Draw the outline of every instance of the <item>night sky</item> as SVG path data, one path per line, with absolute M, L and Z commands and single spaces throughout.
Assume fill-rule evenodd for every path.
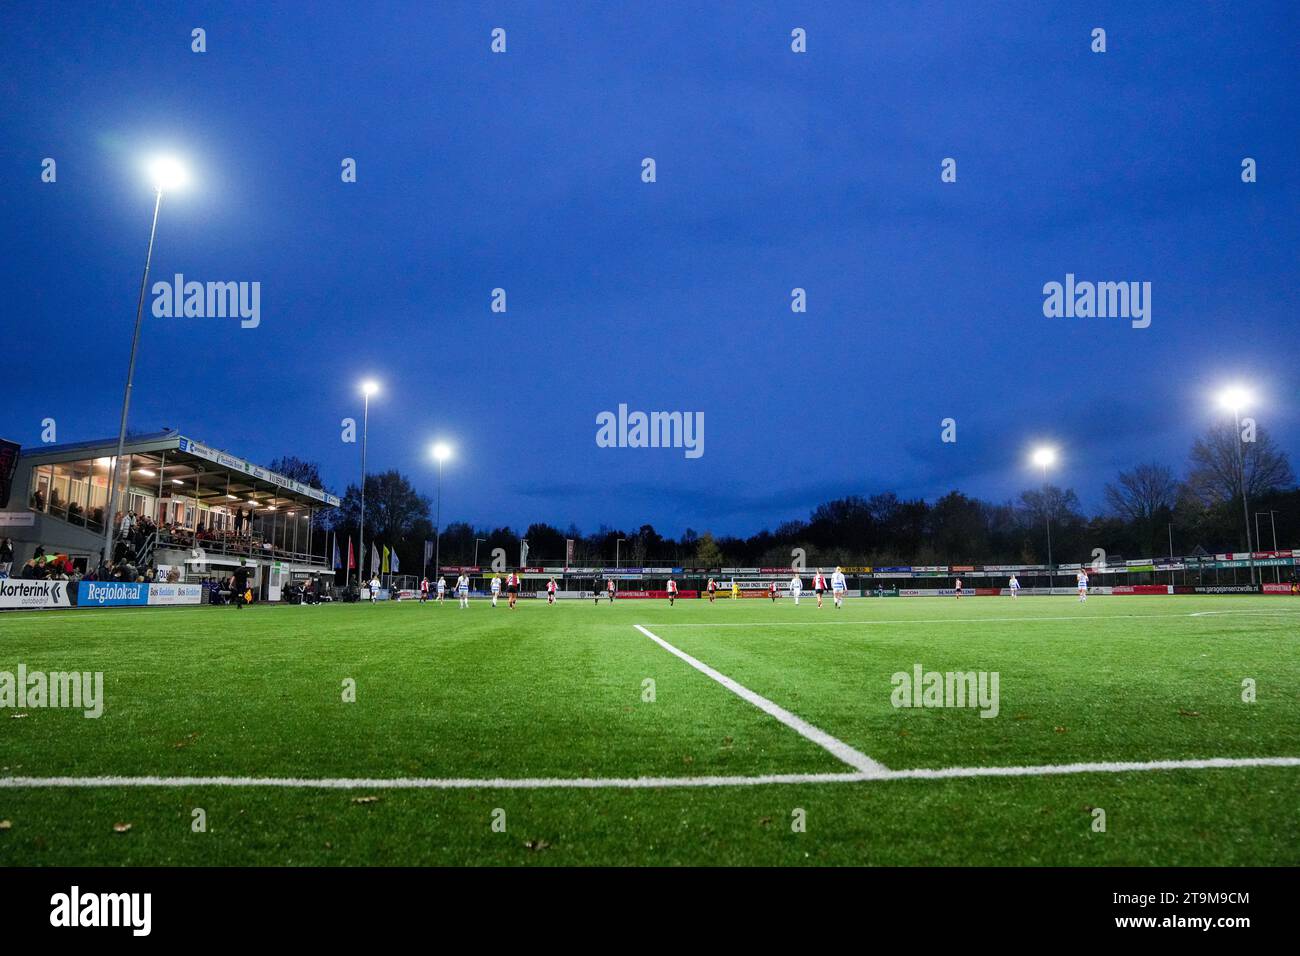
M 1037 482 L 1026 451 L 1038 439 L 1059 443 L 1063 462 L 1053 477 L 1094 509 L 1117 470 L 1154 458 L 1182 468 L 1192 439 L 1216 418 L 1213 389 L 1236 378 L 1258 387 L 1257 420 L 1299 458 L 1297 254 L 1299 243 L 1296 3 L 953 3 L 358 4 L 10 3 L 0 8 L 0 279 L 5 295 L 3 438 L 38 445 L 43 417 L 55 418 L 60 442 L 115 435 L 153 198 L 143 163 L 156 152 L 177 152 L 192 166 L 192 186 L 163 199 L 152 278 L 261 282 L 261 325 L 215 318 L 146 318 L 130 426 L 144 432 L 166 426 L 263 464 L 284 453 L 317 461 L 336 494 L 359 477 L 359 446 L 341 443 L 340 419 L 361 416 L 360 380 L 373 375 L 385 388 L 371 403 L 370 468 L 399 468 L 432 495 L 431 441 L 442 437 L 458 449 L 444 473 L 444 519 L 523 527 L 533 521 L 743 533 L 802 516 L 827 497 L 885 491 L 932 497 L 954 488 L 1000 501 Z M 1135 330 L 1126 319 L 1044 318 L 1042 286 L 1070 273 L 1082 280 L 1151 282 L 1152 325 Z M 597 448 L 595 416 L 618 407 L 705 413 L 705 451 Z M 1242 158 L 1258 161 L 1258 183 L 1241 182 Z M 340 181 L 342 158 L 357 159 L 357 183 Z M 939 441 L 944 417 L 957 419 L 957 443 Z M 807 54 L 790 51 L 793 28 L 807 29 Z M 492 28 L 506 29 L 507 53 L 490 52 Z M 206 29 L 207 53 L 191 53 L 192 28 Z M 790 311 L 793 288 L 807 289 L 807 313 Z M 957 182 L 940 182 L 943 158 L 957 159 Z M 57 160 L 57 183 L 41 182 L 43 158 Z M 644 156 L 657 161 L 657 182 L 640 181 Z M 1106 28 L 1107 53 L 1090 52 L 1096 26 Z M 507 292 L 506 314 L 489 310 L 496 287 Z

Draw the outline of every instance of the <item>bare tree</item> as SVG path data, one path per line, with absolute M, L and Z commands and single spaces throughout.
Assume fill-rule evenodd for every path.
M 1169 466 L 1154 463 L 1137 465 L 1130 471 L 1120 472 L 1116 484 L 1107 484 L 1104 490 L 1105 500 L 1112 513 L 1125 520 L 1136 522 L 1150 522 L 1162 513 L 1173 510 L 1178 494 L 1178 482 Z
M 1233 423 L 1225 422 L 1212 427 L 1193 444 L 1190 454 L 1190 468 L 1187 481 L 1188 488 L 1204 507 L 1241 498 L 1242 490 L 1237 454 L 1240 446 L 1244 470 L 1246 490 L 1251 497 L 1257 497 L 1268 491 L 1293 485 L 1295 478 L 1285 453 L 1277 448 L 1268 432 L 1263 427 L 1255 427 L 1251 442 L 1242 440 Z

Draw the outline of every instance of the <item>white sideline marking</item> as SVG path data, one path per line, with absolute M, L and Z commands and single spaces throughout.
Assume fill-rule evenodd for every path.
M 1102 616 L 1082 617 L 1075 615 L 1052 616 L 920 619 L 882 619 L 852 620 L 834 619 L 807 621 L 745 622 L 662 622 L 655 625 L 661 628 L 677 627 L 682 628 L 769 627 L 876 625 L 937 624 L 971 624 L 1017 622 L 1068 621 L 1089 623 L 1111 621 L 1129 622 L 1147 619 L 1201 617 L 1213 615 L 1248 614 L 1271 616 L 1287 616 L 1300 613 L 1300 609 L 1292 610 L 1260 610 L 1239 609 L 1169 614 L 1110 614 Z
M 1262 757 L 1258 758 L 1218 758 L 1124 762 L 1098 762 L 1028 766 L 926 768 L 835 773 L 785 774 L 738 776 L 599 778 L 294 778 L 221 776 L 211 777 L 115 776 L 81 777 L 0 777 L 0 789 L 129 787 L 150 788 L 177 787 L 212 787 L 362 790 L 391 789 L 447 790 L 454 789 L 640 789 L 880 782 L 909 779 L 939 779 L 1036 776 L 1262 767 L 1300 767 L 1300 757 Z
M 638 624 L 635 628 L 668 651 L 734 693 L 829 752 L 843 762 L 861 772 L 871 773 L 885 770 L 884 766 L 841 741 L 798 717 L 764 697 L 748 689 L 700 661 L 670 644 Z

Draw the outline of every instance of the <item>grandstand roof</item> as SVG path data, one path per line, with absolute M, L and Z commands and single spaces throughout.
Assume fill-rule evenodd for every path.
M 258 509 L 298 505 L 312 508 L 338 506 L 340 500 L 330 493 L 253 464 L 247 460 L 186 437 L 176 429 L 128 436 L 123 453 L 132 456 L 132 482 L 136 485 L 169 482 L 185 495 L 231 504 L 236 507 L 256 503 Z M 117 438 L 46 445 L 22 449 L 19 460 L 34 466 L 92 458 L 110 458 L 116 454 Z

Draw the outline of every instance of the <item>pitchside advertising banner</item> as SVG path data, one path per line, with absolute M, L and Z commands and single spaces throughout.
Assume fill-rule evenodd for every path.
M 53 608 L 74 606 L 75 591 L 69 582 L 14 579 L 0 579 L 0 608 L 10 609 L 27 608 Z
M 43 609 L 56 608 L 196 605 L 201 603 L 203 588 L 197 584 L 151 584 L 127 582 L 89 582 L 41 581 L 17 579 L 0 579 L 0 609 Z

